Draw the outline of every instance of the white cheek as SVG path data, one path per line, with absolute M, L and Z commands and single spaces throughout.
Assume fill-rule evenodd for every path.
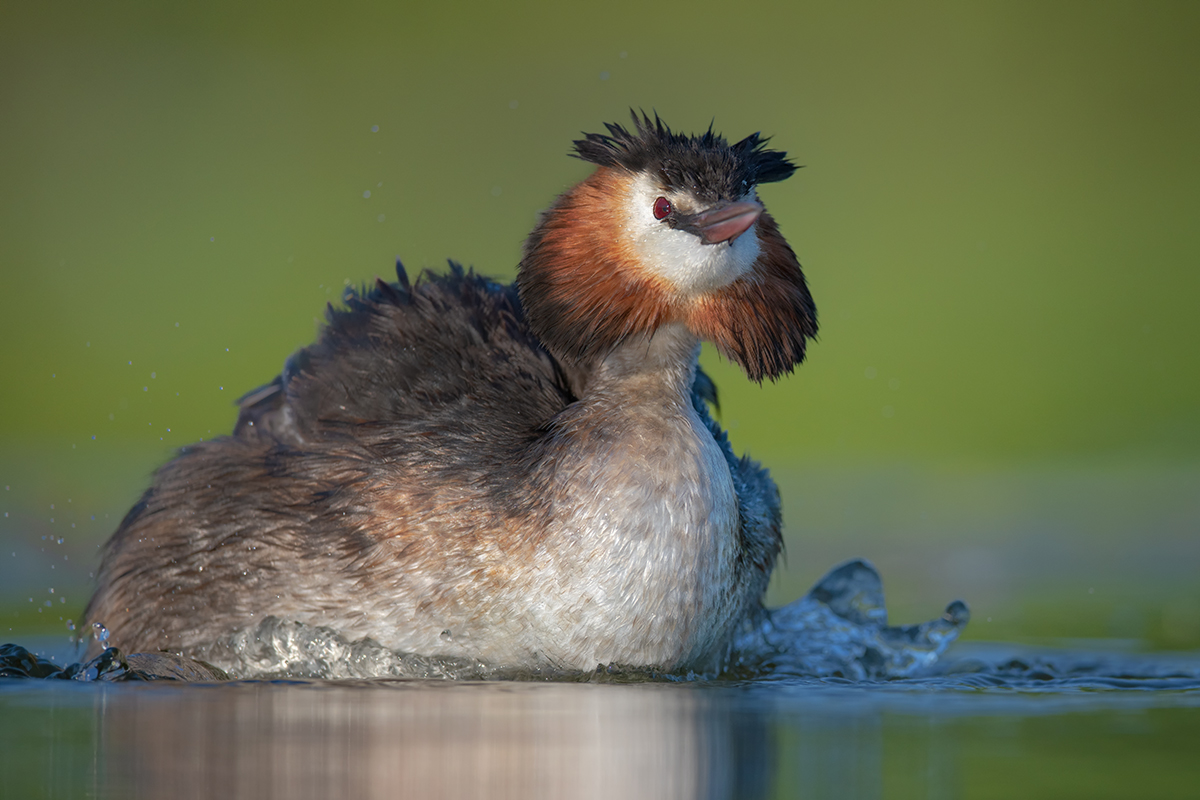
M 633 244 L 647 271 L 665 280 L 685 294 L 701 294 L 722 288 L 750 271 L 759 255 L 759 246 L 756 224 L 736 238 L 732 243 L 704 244 L 698 236 L 670 227 L 653 216 L 653 202 L 661 193 L 649 180 L 642 179 L 635 182 L 627 207 L 629 211 L 628 226 Z

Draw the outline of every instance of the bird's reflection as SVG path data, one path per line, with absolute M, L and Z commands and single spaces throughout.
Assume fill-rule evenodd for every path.
M 454 797 L 755 798 L 767 795 L 774 750 L 765 717 L 740 711 L 720 694 L 674 685 L 489 684 L 440 684 L 392 682 L 372 685 L 290 685 L 274 683 L 129 693 L 103 711 L 102 778 L 109 792 L 148 797 Z

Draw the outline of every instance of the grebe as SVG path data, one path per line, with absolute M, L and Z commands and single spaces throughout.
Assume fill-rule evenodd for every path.
M 395 651 L 512 666 L 581 670 L 609 664 L 704 671 L 721 669 L 739 626 L 763 614 L 762 598 L 781 546 L 779 496 L 773 481 L 757 463 L 737 456 L 707 410 L 716 390 L 698 366 L 700 340 L 708 340 L 757 382 L 792 371 L 817 329 L 815 308 L 795 255 L 756 195 L 756 185 L 788 178 L 796 167 L 756 133 L 732 145 L 713 131 L 690 137 L 636 112 L 629 128 L 614 124 L 575 143 L 575 156 L 597 165 L 593 174 L 555 200 L 527 240 L 515 285 L 498 285 L 452 263 L 447 276 L 422 275 L 411 285 L 399 263 L 396 282 L 347 293 L 343 310 L 331 308 L 318 342 L 293 354 L 276 380 L 243 397 L 234 434 L 187 447 L 159 473 L 107 544 L 85 622 L 103 624 L 125 652 L 161 650 L 192 654 L 223 636 L 251 629 L 268 616 L 333 628 L 348 638 L 369 637 Z

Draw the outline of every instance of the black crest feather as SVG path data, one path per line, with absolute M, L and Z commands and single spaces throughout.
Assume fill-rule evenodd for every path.
M 706 199 L 733 199 L 741 196 L 754 185 L 784 180 L 792 175 L 797 168 L 783 152 L 765 148 L 769 139 L 755 133 L 731 145 L 710 127 L 705 133 L 698 135 L 675 133 L 655 114 L 654 118 L 631 110 L 633 125 L 631 130 L 614 123 L 606 124 L 607 134 L 585 133 L 585 138 L 574 142 L 576 157 L 601 166 L 615 167 L 635 172 L 649 171 L 655 173 L 669 187 L 687 189 Z

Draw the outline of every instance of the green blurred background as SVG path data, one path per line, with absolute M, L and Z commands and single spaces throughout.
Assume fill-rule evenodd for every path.
M 566 154 L 573 138 L 644 107 L 686 132 L 714 125 L 731 138 L 762 130 L 806 168 L 761 193 L 804 263 L 820 310 L 821 338 L 796 376 L 759 388 L 707 351 L 734 443 L 770 465 L 784 492 L 789 554 L 770 595 L 774 603 L 790 601 L 838 559 L 866 555 L 882 569 L 898 622 L 933 616 L 956 595 L 974 607 L 971 637 L 1044 641 L 1097 637 L 1167 648 L 1200 647 L 1200 314 L 1200 4 L 1186 3 L 606 3 L 283 5 L 48 2 L 5 6 L 0 31 L 0 425 L 0 636 L 60 630 L 84 605 L 97 548 L 174 447 L 230 431 L 237 396 L 271 379 L 291 351 L 313 339 L 326 300 L 336 302 L 344 286 L 392 274 L 392 260 L 442 270 L 446 256 L 511 279 L 523 238 L 551 198 L 589 171 Z

